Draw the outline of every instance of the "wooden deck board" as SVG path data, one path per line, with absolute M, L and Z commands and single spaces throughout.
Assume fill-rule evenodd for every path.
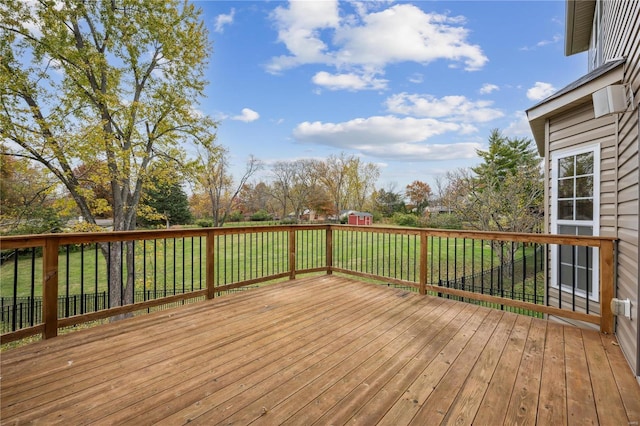
M 36 422 L 42 424 L 218 424 L 406 424 L 589 424 L 628 424 L 640 420 L 640 388 L 612 336 L 453 301 L 360 282 L 336 276 L 304 278 L 92 328 L 2 353 L 0 388 L 0 424 Z

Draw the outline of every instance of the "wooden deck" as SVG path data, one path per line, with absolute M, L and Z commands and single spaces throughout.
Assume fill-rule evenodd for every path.
M 613 337 L 518 315 L 333 276 L 300 279 L 97 327 L 2 353 L 0 391 L 0 423 L 77 424 L 249 424 L 264 425 L 357 424 L 413 425 L 452 424 L 588 424 L 637 425 L 640 418 L 640 388 Z

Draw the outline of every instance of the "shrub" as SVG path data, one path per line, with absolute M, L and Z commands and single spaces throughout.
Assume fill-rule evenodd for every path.
M 214 226 L 214 222 L 213 218 L 203 218 L 196 220 L 196 225 L 199 227 L 207 228 L 208 227 L 212 227 Z
M 250 217 L 251 222 L 252 221 L 267 221 L 272 220 L 272 215 L 270 214 L 265 210 L 259 210 Z
M 462 229 L 462 223 L 456 215 L 448 213 L 440 213 L 442 214 L 432 215 L 427 224 L 427 227 L 431 228 L 450 229 Z
M 228 216 L 226 220 L 228 222 L 241 222 L 244 218 L 242 212 L 238 211 L 235 211 L 228 215 Z
M 394 213 L 391 219 L 392 223 L 399 226 L 414 227 L 421 227 L 424 225 L 421 221 L 420 217 L 412 214 L 398 213 Z

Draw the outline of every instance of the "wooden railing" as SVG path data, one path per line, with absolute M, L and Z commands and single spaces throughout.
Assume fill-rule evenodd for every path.
M 604 332 L 613 333 L 613 317 L 609 306 L 614 290 L 614 260 L 615 240 L 611 238 L 549 235 L 330 225 L 275 226 L 39 235 L 0 237 L 2 260 L 2 343 L 41 333 L 45 339 L 57 336 L 59 328 L 149 310 L 165 305 L 212 298 L 232 290 L 280 279 L 293 279 L 299 274 L 314 272 L 342 273 L 415 289 L 421 294 L 432 294 L 522 312 L 554 316 L 596 324 Z M 558 272 L 549 259 L 563 258 L 564 282 L 569 270 L 571 285 L 554 284 L 549 274 Z M 590 281 L 589 271 L 599 270 L 599 280 Z

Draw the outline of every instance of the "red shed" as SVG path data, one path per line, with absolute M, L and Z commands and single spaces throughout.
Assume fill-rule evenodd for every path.
M 363 212 L 351 212 L 348 217 L 348 225 L 372 225 L 373 221 L 373 217 L 372 214 Z

